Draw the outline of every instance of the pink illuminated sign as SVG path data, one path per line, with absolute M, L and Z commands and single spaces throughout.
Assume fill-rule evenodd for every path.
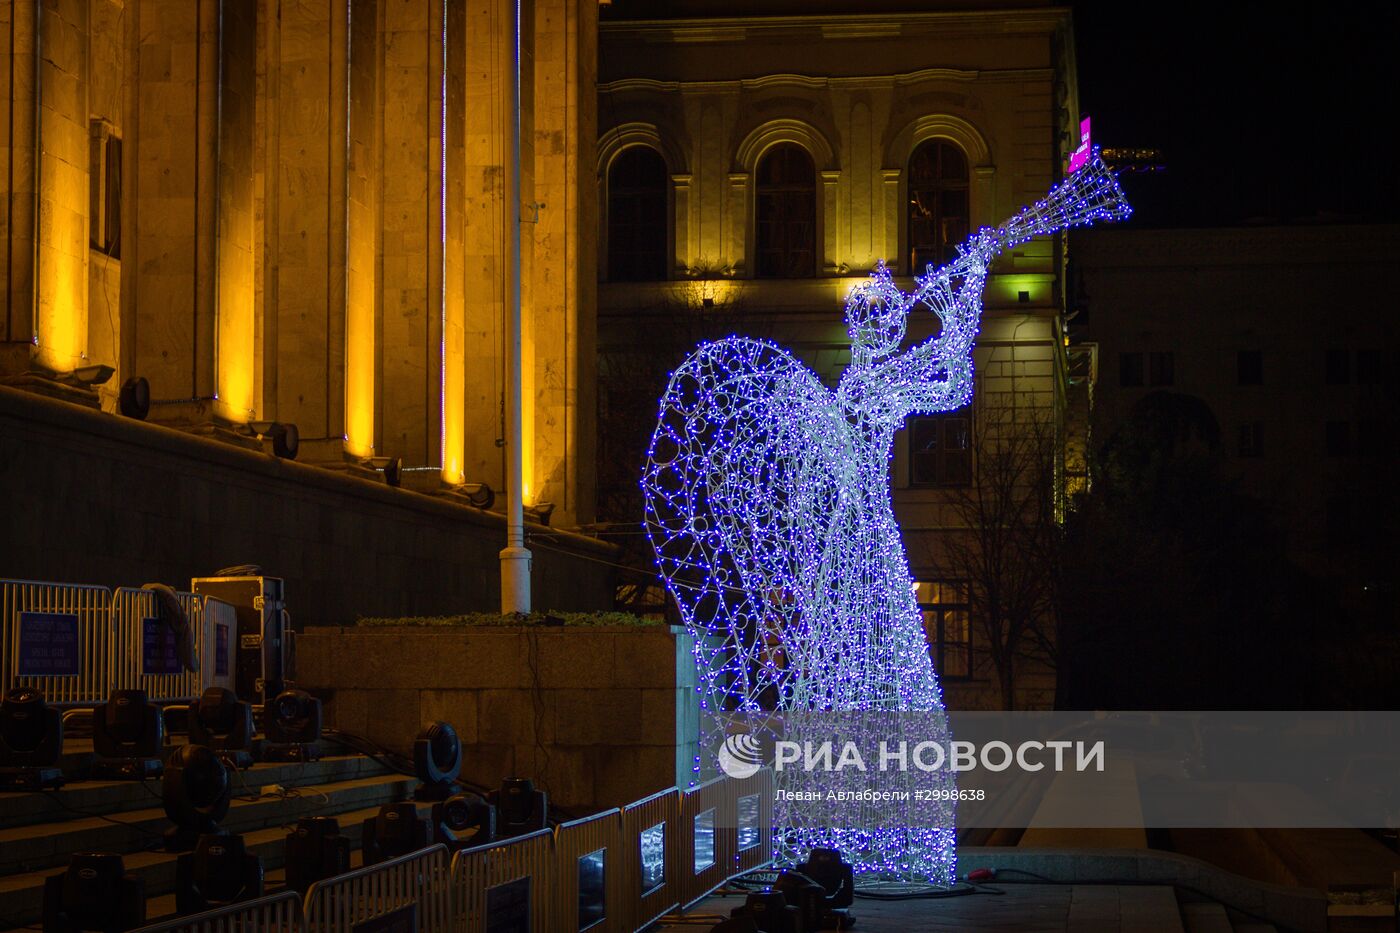
M 1089 161 L 1091 154 L 1091 137 L 1090 118 L 1086 116 L 1081 120 L 1080 129 L 1080 143 L 1077 149 L 1072 152 L 1068 164 L 1068 172 L 1073 173 L 1083 166 Z

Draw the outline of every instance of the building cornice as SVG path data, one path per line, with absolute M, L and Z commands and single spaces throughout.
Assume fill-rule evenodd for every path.
M 852 90 L 885 89 L 938 81 L 959 83 L 1045 80 L 1054 77 L 1052 68 L 974 70 L 945 68 L 927 68 L 901 74 L 829 77 L 791 74 L 774 74 L 751 78 L 727 80 L 666 81 L 642 77 L 624 78 L 598 84 L 598 92 L 608 94 L 633 92 L 734 94 L 749 91 L 788 87 L 810 90 L 833 89 Z
M 744 41 L 751 38 L 803 35 L 826 39 L 866 39 L 919 35 L 962 36 L 992 32 L 1011 35 L 1043 34 L 1055 31 L 1069 22 L 1070 10 L 1066 7 L 1046 7 L 1034 9 L 976 10 L 896 13 L 875 15 L 864 14 L 793 16 L 724 17 L 656 20 L 611 21 L 598 24 L 601 38 L 626 37 L 654 43 L 679 44 Z

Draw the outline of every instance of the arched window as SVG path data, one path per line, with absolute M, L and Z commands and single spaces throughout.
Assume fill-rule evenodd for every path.
M 930 139 L 919 145 L 910 158 L 908 169 L 909 206 L 907 236 L 910 274 L 923 274 L 929 264 L 940 265 L 955 257 L 955 247 L 966 238 L 969 227 L 969 183 L 966 157 L 956 145 L 942 139 Z
M 646 146 L 634 146 L 625 150 L 614 159 L 608 172 L 608 276 L 610 281 L 655 281 L 667 278 L 667 194 L 668 176 L 666 164 L 658 152 Z
M 758 163 L 756 174 L 756 273 L 761 278 L 790 278 L 809 277 L 815 275 L 816 229 L 816 187 L 815 170 L 812 158 L 801 146 L 784 142 L 769 149 Z

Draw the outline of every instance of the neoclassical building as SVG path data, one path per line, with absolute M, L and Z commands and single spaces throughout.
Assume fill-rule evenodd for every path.
M 850 359 L 841 310 L 847 291 L 883 259 L 910 289 L 914 272 L 948 257 L 971 229 L 996 223 L 1038 198 L 1061 177 L 1067 154 L 1077 145 L 1079 112 L 1069 11 L 1043 3 L 958 3 L 872 4 L 868 13 L 840 3 L 675 3 L 616 5 L 601 22 L 597 165 L 600 195 L 598 266 L 600 337 L 604 358 L 622 354 L 675 310 L 726 308 L 726 324 L 789 346 L 832 383 Z M 1075 440 L 1093 364 L 1067 345 L 1060 237 L 1029 242 L 1001 259 L 990 278 L 977 358 L 978 385 L 972 409 L 911 421 L 898 440 L 891 481 L 935 656 L 953 707 L 998 704 L 997 676 L 970 612 L 969 579 L 947 542 L 968 536 L 968 492 L 980 479 L 979 450 L 1013 424 L 1045 431 L 1053 448 L 1058 496 L 1082 468 L 1082 445 Z M 1051 677 L 1034 661 L 1016 681 L 1017 704 L 1048 703 Z M 927 312 L 910 324 L 911 340 L 929 335 L 935 325 Z

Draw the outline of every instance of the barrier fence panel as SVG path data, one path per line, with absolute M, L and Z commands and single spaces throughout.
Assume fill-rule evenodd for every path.
M 620 873 L 624 896 L 634 907 L 628 928 L 638 931 L 680 905 L 678 896 L 681 861 L 677 844 L 681 794 L 677 788 L 671 788 L 624 807 L 622 811 L 621 869 Z
M 113 635 L 113 689 L 140 689 L 146 692 L 148 699 L 159 702 L 183 701 L 194 702 L 202 695 L 206 646 L 203 597 L 188 593 L 179 593 L 178 597 L 189 623 L 195 658 L 199 660 L 199 671 L 185 671 L 178 657 L 174 635 L 160 620 L 156 593 L 150 590 L 122 587 L 113 592 L 111 611 Z
M 287 891 L 281 893 L 252 900 L 205 912 L 142 927 L 135 933 L 302 933 L 302 903 L 296 892 Z
M 621 811 L 615 808 L 559 825 L 555 828 L 554 929 L 566 933 L 588 930 L 598 933 L 631 933 L 629 926 L 636 892 L 623 889 L 621 872 L 622 824 Z
M 536 933 L 554 933 L 550 911 L 555 880 L 554 833 L 544 829 L 523 836 L 459 851 L 451 862 L 457 933 L 484 933 L 490 923 L 493 928 Z
M 198 620 L 202 641 L 200 656 L 200 695 L 209 687 L 219 687 L 236 692 L 237 624 L 236 610 L 232 605 L 214 597 L 193 596 L 195 612 L 191 622 Z
M 687 907 L 731 877 L 734 862 L 735 822 L 733 811 L 734 798 L 728 785 L 728 779 L 722 776 L 682 791 L 678 829 L 679 875 L 678 901 L 682 907 Z
M 109 691 L 112 637 L 109 608 L 110 592 L 105 587 L 8 580 L 0 580 L 0 673 L 6 689 L 13 686 L 34 686 L 42 691 L 48 703 L 59 706 L 83 706 L 104 702 Z
M 356 925 L 372 919 L 384 918 L 387 929 L 399 927 L 427 931 L 442 931 L 450 929 L 453 914 L 451 874 L 445 846 L 435 845 L 425 849 L 315 883 L 306 891 L 303 926 L 308 933 L 351 933 Z
M 733 812 L 736 817 L 734 860 L 731 877 L 743 874 L 772 862 L 774 850 L 774 776 L 771 769 L 764 768 L 751 777 L 740 780 L 730 780 L 728 784 L 733 801 Z

